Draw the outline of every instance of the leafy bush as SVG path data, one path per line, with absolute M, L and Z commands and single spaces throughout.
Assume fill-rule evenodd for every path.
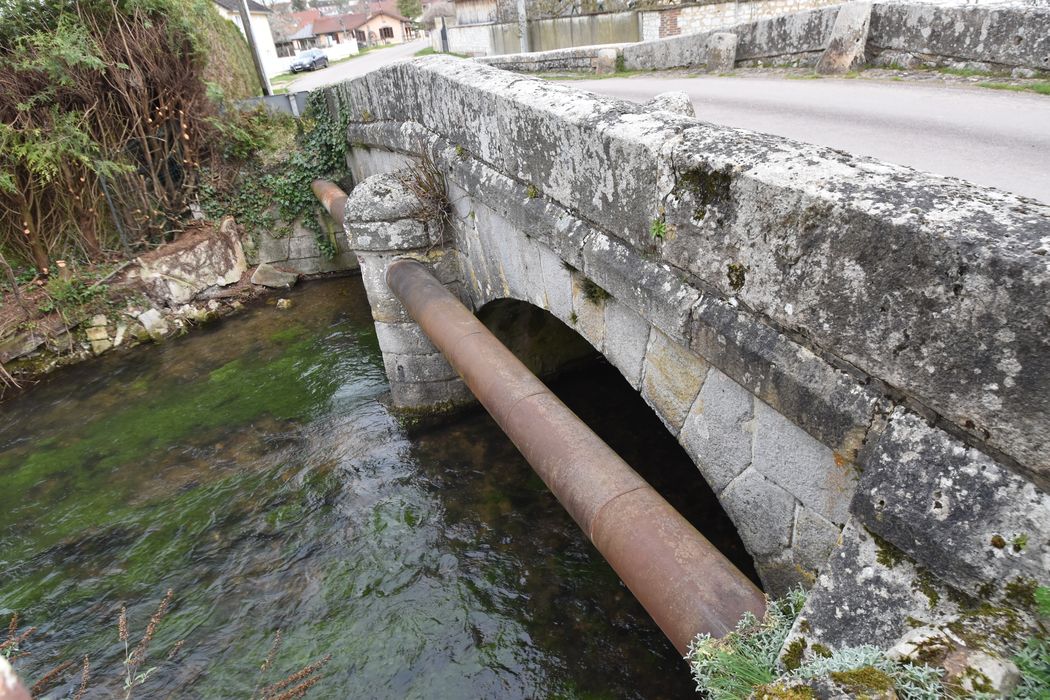
M 236 27 L 220 17 L 210 0 L 0 0 L 0 252 L 47 273 L 52 257 L 95 260 L 114 249 L 127 253 L 137 246 L 169 239 L 176 230 L 197 185 L 200 168 L 212 159 L 218 143 L 210 118 L 218 107 L 208 94 L 235 97 L 247 90 L 243 64 L 248 50 Z
M 280 234 L 275 228 L 279 219 L 285 227 L 298 220 L 315 234 L 321 251 L 329 258 L 334 256 L 335 248 L 321 225 L 319 215 L 324 211 L 310 188 L 315 179 L 335 179 L 345 170 L 346 142 L 346 121 L 330 116 L 323 92 L 317 91 L 310 95 L 303 118 L 298 120 L 257 111 L 228 117 L 221 128 L 227 137 L 229 146 L 224 153 L 224 162 L 206 171 L 206 181 L 201 190 L 201 207 L 211 219 L 230 214 L 251 232 L 265 229 Z M 294 139 L 286 139 L 285 134 L 295 133 Z M 229 168 L 236 170 L 236 176 L 229 176 Z

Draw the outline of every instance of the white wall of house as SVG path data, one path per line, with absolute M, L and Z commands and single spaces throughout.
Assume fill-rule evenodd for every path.
M 249 13 L 250 21 L 252 30 L 262 61 L 267 76 L 271 78 L 287 69 L 287 60 L 278 57 L 267 17 L 265 13 Z M 244 35 L 244 31 L 239 13 L 231 13 L 220 6 L 216 5 L 221 15 L 236 24 Z
M 368 43 L 388 44 L 393 43 L 403 43 L 406 39 L 402 22 L 386 15 L 381 14 L 374 16 L 358 28 L 358 31 L 364 31 Z

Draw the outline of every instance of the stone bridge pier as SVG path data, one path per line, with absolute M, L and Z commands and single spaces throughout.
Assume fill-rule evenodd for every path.
M 346 205 L 346 231 L 361 266 L 395 403 L 412 408 L 448 406 L 471 400 L 462 383 L 385 286 L 384 271 L 391 260 L 407 256 L 421 261 L 478 316 L 514 326 L 500 308 L 541 309 L 586 340 L 583 347 L 537 325 L 512 337 L 541 369 L 597 351 L 623 374 L 687 451 L 737 527 L 770 595 L 802 583 L 811 594 L 789 643 L 809 654 L 815 642 L 834 649 L 873 643 L 887 649 L 915 629 L 973 625 L 975 630 L 1033 618 L 1033 588 L 1050 582 L 1050 304 L 1050 207 L 1031 200 L 816 146 L 704 123 L 680 114 L 629 104 L 454 59 L 437 57 L 401 63 L 329 90 L 330 107 L 348 120 L 349 167 L 357 184 Z M 1003 640 L 974 631 L 970 644 L 1001 653 Z M 420 173 L 439 173 L 440 191 L 419 191 Z

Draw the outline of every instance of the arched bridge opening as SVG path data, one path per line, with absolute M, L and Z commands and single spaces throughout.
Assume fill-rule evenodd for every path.
M 758 586 L 762 585 L 753 562 L 734 523 L 725 511 L 716 495 L 688 454 L 634 387 L 578 332 L 546 310 L 521 300 L 502 298 L 488 302 L 476 312 L 478 319 L 604 441 L 741 571 Z

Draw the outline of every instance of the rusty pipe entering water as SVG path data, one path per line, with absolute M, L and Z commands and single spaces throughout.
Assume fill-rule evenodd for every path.
M 318 179 L 312 182 L 312 189 L 315 195 L 331 216 L 341 225 L 344 220 L 345 205 L 347 198 L 347 194 L 336 184 L 327 180 Z
M 421 264 L 410 260 L 397 260 L 387 268 L 387 285 L 508 436 L 640 602 L 679 652 L 684 655 L 690 642 L 699 632 L 719 637 L 732 630 L 745 611 L 761 617 L 765 606 L 763 593 L 568 408 Z

